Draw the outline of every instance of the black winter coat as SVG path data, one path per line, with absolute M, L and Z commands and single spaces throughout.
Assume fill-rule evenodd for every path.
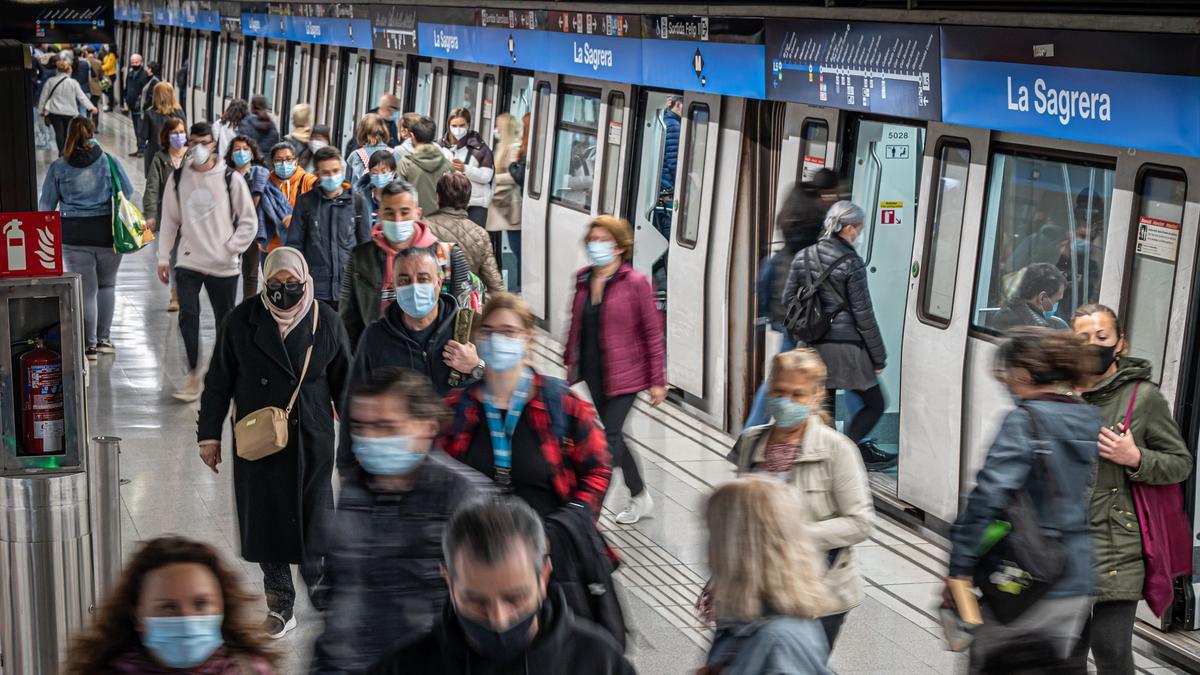
M 256 113 L 249 113 L 240 123 L 237 129 L 237 134 L 249 137 L 255 141 L 265 164 L 269 164 L 269 160 L 273 147 L 280 142 L 280 135 L 277 127 L 270 117 L 260 116 Z
M 277 324 L 259 296 L 254 296 L 234 309 L 221 324 L 201 400 L 198 440 L 220 439 L 232 400 L 238 419 L 264 406 L 286 407 L 295 387 L 310 341 L 314 346 L 308 370 L 289 420 L 289 445 L 279 452 L 253 462 L 236 457 L 236 447 L 224 456 L 232 462 L 242 558 L 251 562 L 300 563 L 305 560 L 306 542 L 321 513 L 331 505 L 331 483 L 335 444 L 333 413 L 335 405 L 340 410 L 350 371 L 349 349 L 346 334 L 335 310 L 317 301 L 303 322 L 282 341 Z M 320 312 L 315 340 L 312 331 L 312 310 Z
M 312 673 L 360 672 L 371 665 L 388 647 L 402 637 L 429 633 L 447 601 L 447 587 L 440 573 L 442 532 L 451 514 L 460 504 L 492 492 L 492 483 L 477 472 L 435 451 L 414 471 L 412 489 L 406 492 L 383 492 L 370 488 L 370 476 L 359 467 L 350 471 L 342 485 L 336 512 L 328 512 L 321 528 L 325 565 L 323 583 L 328 584 L 329 604 L 325 616 L 325 630 L 314 646 Z
M 830 330 L 821 342 L 859 344 L 865 347 L 876 370 L 886 367 L 886 350 L 873 310 L 864 261 L 856 253 L 853 246 L 840 237 L 834 236 L 801 251 L 793 260 L 783 298 L 790 302 L 805 284 L 817 278 L 829 266 L 848 253 L 853 254 L 832 271 L 827 282 L 819 291 L 823 310 L 832 317 Z M 846 303 L 845 308 L 832 289 L 836 289 Z
M 126 106 L 131 114 L 136 115 L 141 115 L 141 103 L 143 90 L 150 78 L 144 67 L 135 70 L 131 68 L 127 77 L 124 90 L 124 99 Z
M 371 675 L 467 675 L 471 674 L 510 675 L 636 675 L 635 670 L 609 635 L 593 624 L 574 617 L 561 594 L 552 589 L 539 612 L 537 634 L 523 656 L 504 664 L 487 659 L 474 652 L 469 646 L 451 604 L 447 603 L 440 620 L 431 632 L 412 640 L 406 640 L 391 649 L 367 671 Z
M 352 251 L 356 246 L 370 241 L 370 223 L 362 218 L 356 206 L 353 192 L 348 187 L 338 196 L 330 200 L 318 186 L 297 198 L 287 236 L 287 244 L 300 250 L 308 263 L 313 281 L 315 298 L 332 303 L 339 299 L 345 270 Z

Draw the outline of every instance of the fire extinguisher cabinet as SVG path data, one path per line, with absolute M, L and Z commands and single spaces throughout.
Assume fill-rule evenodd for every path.
M 71 639 L 85 626 L 96 603 L 95 548 L 92 511 L 101 506 L 90 504 L 91 489 L 84 377 L 83 313 L 79 275 L 69 274 L 58 277 L 0 279 L 0 651 L 5 675 L 56 673 Z

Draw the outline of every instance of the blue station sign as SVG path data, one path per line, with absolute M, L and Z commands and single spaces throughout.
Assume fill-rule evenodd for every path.
M 947 27 L 943 29 L 943 119 L 950 123 L 1188 155 L 1200 155 L 1200 48 L 1193 39 L 1178 35 L 1050 31 L 1050 30 Z
M 763 43 L 763 20 L 757 19 L 731 18 L 700 16 L 645 16 L 643 20 L 642 67 L 641 83 L 646 85 L 752 98 L 765 98 L 765 51 Z
M 358 19 L 327 17 L 315 17 L 242 13 L 242 33 L 246 35 L 307 43 L 359 48 L 370 48 L 373 44 L 372 26 L 370 19 Z
M 219 11 L 213 10 L 204 10 L 188 6 L 179 7 L 154 7 L 152 15 L 152 21 L 155 25 L 172 26 L 212 32 L 221 32 L 221 17 Z

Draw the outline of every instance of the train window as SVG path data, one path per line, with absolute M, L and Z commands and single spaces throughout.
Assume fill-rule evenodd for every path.
M 494 128 L 496 91 L 495 78 L 491 75 L 484 75 L 481 108 L 478 123 L 478 130 L 489 144 L 494 138 L 492 132 Z
M 392 64 L 385 62 L 376 62 L 372 64 L 371 71 L 370 87 L 368 94 L 369 103 L 373 106 L 377 103 L 382 95 L 391 91 L 392 73 Z
M 403 64 L 403 60 L 394 64 L 392 71 L 392 76 L 390 88 L 391 92 L 403 101 L 406 68 Z
M 829 130 L 827 122 L 823 120 L 811 119 L 805 121 L 802 126 L 802 132 L 803 142 L 801 155 L 801 181 L 807 181 L 812 179 L 813 174 L 826 166 L 826 159 L 829 136 Z
M 511 73 L 509 83 L 509 96 L 507 112 L 521 120 L 530 112 L 533 83 L 532 76 L 515 73 Z
M 1075 307 L 1098 300 L 1107 222 L 1113 189 L 1114 169 L 1082 160 L 1052 158 L 1006 150 L 992 155 L 981 252 L 976 282 L 973 327 L 995 335 L 1015 326 L 1048 326 L 1066 329 Z
M 302 94 L 303 90 L 303 86 L 308 72 L 307 62 L 308 56 L 307 47 L 304 45 L 295 45 L 293 50 L 289 100 L 296 103 L 306 100 Z M 315 118 L 309 123 L 316 123 Z
M 600 99 L 594 94 L 577 91 L 565 91 L 560 98 L 559 119 L 556 127 L 555 154 L 552 166 L 552 187 L 551 200 L 578 210 L 590 211 L 595 170 L 596 148 L 598 134 Z
M 206 80 L 207 72 L 207 48 L 209 40 L 208 36 L 204 34 L 199 34 L 196 40 L 197 45 L 195 59 L 191 64 L 193 67 L 192 82 L 194 87 L 200 89 L 207 89 L 207 84 Z
M 433 73 L 432 64 L 427 61 L 422 61 L 418 64 L 413 110 L 422 115 L 430 115 L 433 99 Z
M 343 140 L 353 137 L 357 125 L 356 108 L 358 92 L 358 68 L 360 59 L 353 54 L 348 54 L 346 60 L 346 72 L 345 89 L 343 103 Z
M 472 112 L 473 120 L 477 122 L 479 120 L 474 115 L 478 89 L 478 77 L 476 73 L 459 71 L 453 71 L 450 76 L 448 107 L 447 112 L 459 108 L 464 108 Z M 445 125 L 439 123 L 440 127 Z
M 542 152 L 541 146 L 548 133 L 548 120 L 550 112 L 551 89 L 547 82 L 538 82 L 534 114 L 535 118 L 535 126 L 528 140 L 527 167 L 527 178 L 530 195 L 535 198 L 540 198 L 542 194 L 543 180 L 540 163 Z
M 1187 186 L 1182 174 L 1154 170 L 1143 174 L 1139 195 L 1140 202 L 1132 249 L 1131 284 L 1124 319 L 1131 355 L 1149 360 L 1152 364 L 1154 381 L 1160 381 L 1166 345 L 1178 250 Z
M 688 125 L 688 139 L 685 148 L 687 155 L 686 171 L 683 175 L 682 190 L 680 204 L 683 227 L 678 236 L 679 243 L 690 248 L 695 246 L 699 234 L 700 218 L 701 212 L 709 131 L 709 107 L 705 104 L 693 104 L 689 110 Z
M 617 190 L 619 183 L 619 171 L 621 163 L 621 146 L 624 134 L 625 110 L 625 95 L 620 92 L 611 92 L 608 102 L 608 122 L 605 132 L 604 166 L 602 176 L 602 192 L 600 212 L 606 214 L 615 214 L 617 210 Z
M 926 254 L 922 311 L 925 318 L 944 326 L 948 325 L 952 315 L 959 251 L 966 200 L 966 189 L 970 158 L 970 145 L 960 141 L 942 141 L 939 152 L 939 177 Z
M 229 40 L 226 44 L 226 59 L 225 68 L 224 97 L 228 99 L 234 98 L 236 95 L 237 72 L 238 58 L 240 43 L 234 40 Z
M 265 69 L 264 69 L 262 90 L 263 96 L 267 99 L 268 103 L 274 107 L 279 57 L 279 51 L 276 46 L 270 45 L 267 48 Z

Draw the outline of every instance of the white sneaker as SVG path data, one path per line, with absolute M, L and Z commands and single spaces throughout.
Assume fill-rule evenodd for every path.
M 653 500 L 648 489 L 644 489 L 642 493 L 631 498 L 626 508 L 616 516 L 616 522 L 622 524 L 636 524 L 641 518 L 650 516 L 653 506 Z
M 196 369 L 189 372 L 185 383 L 172 395 L 178 400 L 186 402 L 193 402 L 200 398 L 203 390 L 203 378 L 200 370 Z
M 289 632 L 297 627 L 297 621 L 294 615 L 285 621 L 281 614 L 274 612 L 268 612 L 268 617 L 264 623 L 264 631 L 270 639 L 279 639 L 285 636 Z

